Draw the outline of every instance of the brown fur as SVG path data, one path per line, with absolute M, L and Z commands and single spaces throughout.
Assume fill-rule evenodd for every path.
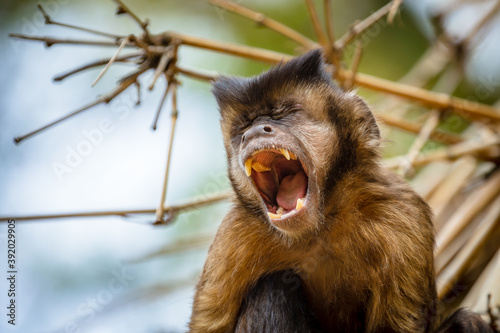
M 248 79 L 224 78 L 215 84 L 214 92 L 221 108 L 221 124 L 228 156 L 229 174 L 236 196 L 232 208 L 223 221 L 211 247 L 196 293 L 189 332 L 234 332 L 239 310 L 246 295 L 262 276 L 274 272 L 290 270 L 299 275 L 309 305 L 325 331 L 346 332 L 427 332 L 433 330 L 436 299 L 433 264 L 433 229 L 429 207 L 407 184 L 378 165 L 379 132 L 370 110 L 358 96 L 338 90 L 324 72 L 320 53 L 316 51 L 278 67 L 256 78 Z M 241 167 L 240 148 L 241 135 L 247 128 L 262 119 L 290 129 L 291 145 L 297 144 L 308 167 L 310 202 L 311 207 L 300 219 L 292 220 L 281 229 L 272 225 L 263 210 L 259 196 Z

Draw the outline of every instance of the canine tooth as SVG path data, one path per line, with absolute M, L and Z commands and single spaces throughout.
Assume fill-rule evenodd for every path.
M 252 167 L 255 171 L 260 172 L 269 171 L 272 169 L 269 167 L 265 166 L 259 162 L 254 162 L 252 163 Z
M 287 160 L 290 160 L 290 152 L 288 150 L 284 149 L 279 149 L 281 153 L 285 156 Z
M 277 214 L 274 214 L 270 212 L 268 212 L 269 217 L 272 219 L 277 219 L 281 218 L 281 215 Z
M 249 177 L 251 176 L 252 168 L 252 164 L 253 160 L 250 158 L 246 160 L 245 165 L 245 171 L 247 176 Z
M 298 200 L 297 198 L 296 206 L 295 210 L 296 208 L 297 211 L 301 209 L 303 207 L 304 203 L 304 199 L 300 198 Z

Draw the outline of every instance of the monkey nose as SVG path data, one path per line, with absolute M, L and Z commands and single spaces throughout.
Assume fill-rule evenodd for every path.
M 246 142 L 250 141 L 255 138 L 263 136 L 270 136 L 268 137 L 274 136 L 276 131 L 275 130 L 272 125 L 268 124 L 259 124 L 252 126 L 249 130 L 245 131 L 242 137 L 241 142 L 243 144 Z

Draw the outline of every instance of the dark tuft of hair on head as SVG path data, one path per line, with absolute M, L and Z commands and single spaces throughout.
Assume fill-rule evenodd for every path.
M 324 62 L 321 49 L 315 49 L 299 57 L 293 59 L 287 62 L 283 62 L 266 72 L 256 77 L 250 78 L 222 77 L 214 82 L 212 90 L 220 106 L 227 105 L 247 105 L 255 104 L 281 94 L 295 87 L 302 85 L 323 83 L 334 85 L 324 68 Z

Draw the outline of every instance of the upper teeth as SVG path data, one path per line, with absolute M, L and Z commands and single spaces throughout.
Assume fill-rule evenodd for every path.
M 254 161 L 252 157 L 249 157 L 245 162 L 245 171 L 247 176 L 251 176 L 252 170 L 252 169 L 258 172 L 263 172 L 272 170 L 271 169 L 271 167 L 263 165 L 263 164 L 257 161 Z M 292 159 L 293 160 L 297 160 L 297 156 L 291 152 L 286 149 L 280 148 L 279 150 L 286 159 L 288 160 Z M 252 154 L 252 156 L 253 156 L 259 153 L 261 151 L 257 151 Z
M 287 160 L 290 160 L 290 154 L 288 150 L 284 149 L 279 149 L 282 154 L 284 155 Z

